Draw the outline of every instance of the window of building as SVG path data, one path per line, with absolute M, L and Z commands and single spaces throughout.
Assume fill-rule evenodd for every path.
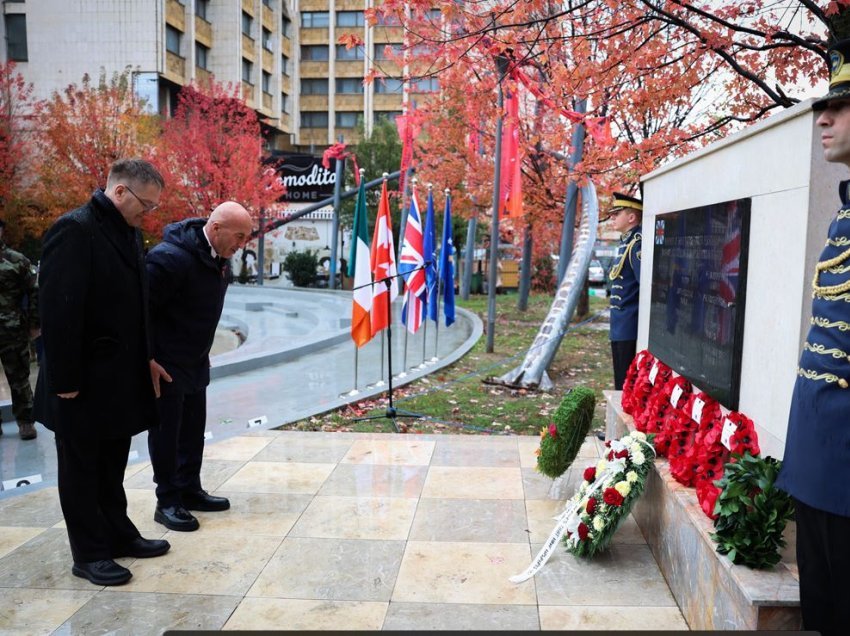
M 301 127 L 306 128 L 327 128 L 329 123 L 328 112 L 317 112 L 301 111 Z
M 396 93 L 402 93 L 403 85 L 403 80 L 396 78 L 383 78 L 375 80 L 374 85 L 375 93 L 381 94 Z
M 273 9 L 273 0 L 263 0 L 263 4 L 267 7 L 271 9 Z
M 363 27 L 365 24 L 364 15 L 364 11 L 338 11 L 336 14 L 336 26 L 341 27 Z
M 26 26 L 26 18 L 25 14 L 7 14 L 4 16 L 5 22 L 5 26 L 7 46 L 7 56 L 10 61 L 28 61 L 27 33 Z
M 387 120 L 395 122 L 396 118 L 404 114 L 400 111 L 375 111 L 375 117 L 376 121 Z
M 208 16 L 209 4 L 210 0 L 195 0 L 195 14 L 199 17 L 205 20 L 209 20 Z
M 301 57 L 302 61 L 327 61 L 329 58 L 329 45 L 301 45 Z
M 307 11 L 301 13 L 301 28 L 329 28 L 329 13 L 326 11 L 315 12 Z
M 253 18 L 249 13 L 242 11 L 242 33 L 248 37 L 252 37 Z
M 394 59 L 390 56 L 396 56 L 396 59 L 401 56 L 403 44 L 397 43 L 393 43 L 389 44 L 383 43 L 376 43 L 374 46 L 374 60 L 387 60 Z
M 170 25 L 166 25 L 166 50 L 177 55 L 180 55 L 180 46 L 182 33 L 178 30 Z
M 401 23 L 398 14 L 395 12 L 391 12 L 386 14 L 379 12 L 376 17 L 376 24 L 380 26 L 399 26 Z
M 363 46 L 356 46 L 349 48 L 345 45 L 338 44 L 336 47 L 336 60 L 349 61 L 363 60 L 365 56 Z
M 263 92 L 267 93 L 271 93 L 271 74 L 263 70 L 261 79 L 262 83 L 262 88 Z
M 289 106 L 289 96 L 285 93 L 281 93 L 281 111 L 284 113 L 290 113 Z
M 262 45 L 264 49 L 270 51 L 273 49 L 272 34 L 273 33 L 269 30 L 263 27 L 262 32 Z
M 242 80 L 247 83 L 251 84 L 252 82 L 253 64 L 250 60 L 243 58 L 242 61 Z
M 435 77 L 429 77 L 420 79 L 414 82 L 411 87 L 411 90 L 418 93 L 435 92 L 439 91 L 439 80 Z
M 336 78 L 336 93 L 343 94 L 364 94 L 364 88 L 362 80 L 358 78 Z
M 196 41 L 195 46 L 195 54 L 196 66 L 202 69 L 208 69 L 208 60 L 209 48 L 202 44 Z
M 426 14 L 426 18 L 433 23 L 439 23 L 441 20 L 441 13 L 440 9 L 430 9 Z
M 328 95 L 328 80 L 325 78 L 305 79 L 307 78 L 301 80 L 301 93 L 304 95 Z
M 291 37 L 291 21 L 285 14 L 282 18 L 282 24 L 281 28 L 283 36 L 287 37 Z
M 282 54 L 281 57 L 281 72 L 284 76 L 288 76 L 291 74 L 290 70 L 290 65 L 291 61 L 286 55 Z
M 361 117 L 362 113 L 354 111 L 342 111 L 335 113 L 335 124 L 337 128 L 355 128 L 358 122 L 358 118 Z

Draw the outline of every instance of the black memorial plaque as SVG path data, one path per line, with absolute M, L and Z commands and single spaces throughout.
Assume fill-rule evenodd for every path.
M 653 265 L 650 310 L 649 349 L 652 354 L 730 410 L 737 410 L 739 400 L 750 215 L 750 198 L 657 215 L 653 231 Z M 647 246 L 649 237 L 644 235 L 643 245 Z

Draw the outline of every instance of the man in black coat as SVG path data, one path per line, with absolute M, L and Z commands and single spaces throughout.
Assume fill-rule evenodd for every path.
M 157 424 L 155 394 L 149 362 L 146 277 L 139 229 L 144 214 L 157 206 L 164 183 L 162 177 L 149 162 L 129 158 L 112 164 L 105 190 L 97 190 L 87 204 L 60 217 L 45 234 L 39 274 L 39 298 L 44 356 L 38 377 L 35 398 L 35 417 L 55 434 L 58 464 L 58 489 L 73 557 L 72 573 L 99 585 L 119 585 L 129 580 L 132 572 L 113 561 L 118 557 L 151 557 L 163 554 L 171 547 L 166 540 L 145 540 L 129 518 L 123 482 L 132 436 Z
M 245 208 L 234 202 L 225 202 L 218 206 L 207 219 L 199 218 L 184 220 L 166 227 L 163 241 L 150 250 L 145 260 L 150 284 L 150 305 L 154 362 L 151 366 L 155 385 L 160 393 L 158 404 L 160 427 L 149 432 L 148 442 L 156 486 L 157 504 L 154 520 L 176 531 L 193 531 L 199 528 L 198 519 L 188 511 L 225 511 L 230 505 L 226 498 L 211 495 L 202 488 L 200 475 L 203 455 L 206 418 L 206 389 L 210 379 L 209 355 L 223 307 L 229 277 L 229 260 L 249 239 L 254 222 Z

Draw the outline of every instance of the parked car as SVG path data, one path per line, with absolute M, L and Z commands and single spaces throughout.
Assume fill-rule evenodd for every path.
M 590 284 L 604 284 L 605 280 L 605 271 L 600 261 L 594 258 L 590 263 L 588 270 L 588 280 Z

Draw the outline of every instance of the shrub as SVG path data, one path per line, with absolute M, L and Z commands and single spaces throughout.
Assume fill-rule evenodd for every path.
M 303 252 L 296 251 L 287 253 L 282 266 L 283 270 L 289 275 L 290 279 L 295 286 L 304 287 L 312 286 L 315 280 L 318 262 L 315 252 L 308 250 Z

